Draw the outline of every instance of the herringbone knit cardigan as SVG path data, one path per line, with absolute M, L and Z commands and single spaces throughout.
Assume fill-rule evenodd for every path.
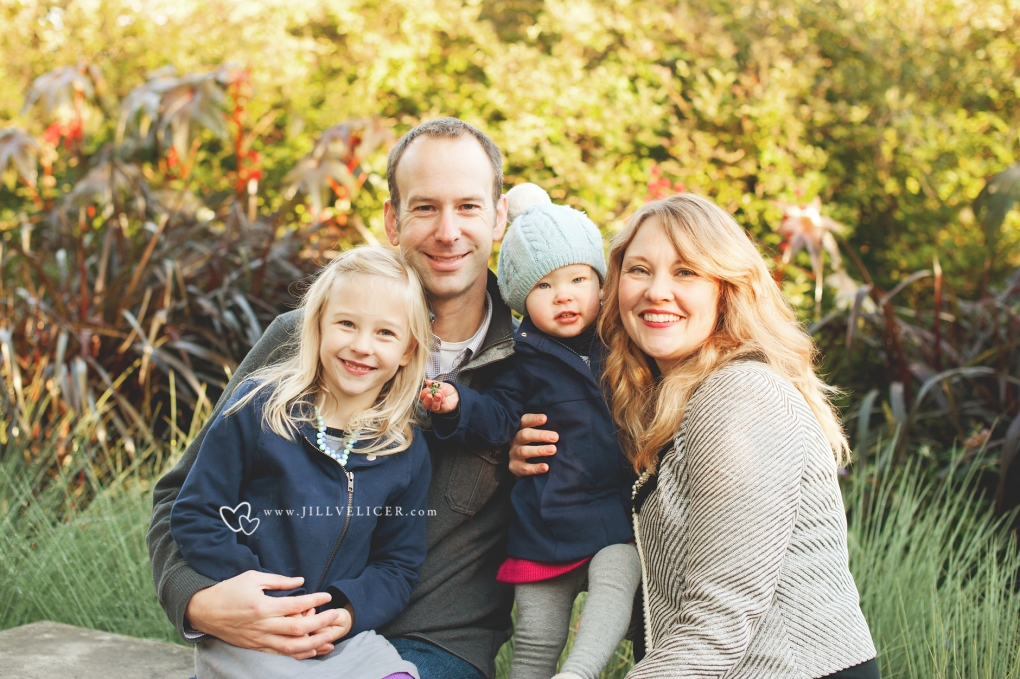
M 661 458 L 655 487 L 637 511 L 634 522 L 643 568 L 647 656 L 628 673 L 628 678 L 814 679 L 869 660 L 877 655 L 848 565 L 847 530 L 834 455 L 811 409 L 794 385 L 759 361 L 737 361 L 714 372 L 692 395 L 673 447 Z

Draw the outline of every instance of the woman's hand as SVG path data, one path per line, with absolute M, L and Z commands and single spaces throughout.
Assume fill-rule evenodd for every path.
M 455 411 L 459 404 L 459 395 L 455 387 L 447 383 L 436 381 L 426 381 L 426 386 L 420 393 L 420 399 L 424 408 L 432 413 L 445 414 Z
M 509 457 L 510 456 L 509 470 L 515 477 L 519 477 L 548 473 L 549 465 L 545 463 L 532 463 L 531 458 L 550 456 L 556 453 L 556 445 L 531 445 L 545 443 L 550 444 L 558 441 L 558 434 L 553 431 L 533 428 L 547 423 L 547 417 L 543 414 L 524 414 L 521 419 L 521 426 L 510 443 Z
M 263 590 L 285 590 L 300 587 L 305 580 L 254 571 L 249 571 L 195 593 L 190 599 L 185 612 L 186 621 L 196 631 L 211 635 L 234 646 L 305 659 L 331 652 L 334 642 L 342 636 L 344 609 L 327 610 L 316 614 L 313 609 L 329 602 L 332 598 L 327 592 L 291 597 L 269 597 Z M 346 632 L 350 630 L 350 614 L 347 614 Z

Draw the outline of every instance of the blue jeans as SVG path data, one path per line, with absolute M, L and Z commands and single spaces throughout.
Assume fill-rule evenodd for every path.
M 398 638 L 391 638 L 390 642 L 396 649 L 403 660 L 413 663 L 417 668 L 421 679 L 485 679 L 484 675 L 470 663 L 451 653 L 430 643 L 414 639 Z

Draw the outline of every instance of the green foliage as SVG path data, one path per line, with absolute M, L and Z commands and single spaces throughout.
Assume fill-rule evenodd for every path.
M 758 236 L 776 245 L 777 201 L 820 196 L 835 219 L 851 227 L 850 241 L 885 288 L 942 254 L 947 278 L 965 295 L 976 292 L 989 241 L 967 209 L 989 176 L 1018 161 L 1020 19 L 1007 0 L 979 0 L 969 3 L 847 0 L 717 0 L 707 3 L 496 0 L 376 3 L 366 0 L 274 2 L 242 5 L 183 2 L 150 4 L 69 2 L 60 7 L 7 0 L 0 7 L 6 29 L 0 40 L 0 119 L 16 120 L 23 95 L 36 75 L 87 58 L 104 71 L 108 96 L 124 97 L 151 70 L 172 64 L 182 72 L 199 72 L 227 62 L 249 67 L 256 95 L 250 101 L 250 120 L 273 119 L 254 146 L 263 156 L 267 183 L 273 186 L 310 146 L 300 129 L 322 130 L 338 120 L 382 116 L 392 118 L 400 131 L 429 116 L 458 115 L 487 129 L 506 152 L 509 180 L 535 180 L 611 229 L 643 198 L 655 164 L 675 183 L 714 196 Z M 1011 216 L 995 241 L 992 283 L 1019 264 L 1017 219 Z M 365 195 L 361 217 L 378 229 L 380 194 Z M 224 161 L 225 148 L 214 144 L 200 153 L 199 167 Z M 112 137 L 112 124 L 92 121 L 102 139 Z
M 114 143 L 123 187 L 150 185 L 157 196 L 176 196 L 214 211 L 213 229 L 232 232 L 231 210 L 276 233 L 315 223 L 331 202 L 339 240 L 382 239 L 383 153 L 360 154 L 361 190 L 334 197 L 315 173 L 302 183 L 293 172 L 318 152 L 314 136 L 341 120 L 384 120 L 377 128 L 399 133 L 425 118 L 455 114 L 484 128 L 505 151 L 508 182 L 537 181 L 558 199 L 584 209 L 610 233 L 648 196 L 686 189 L 711 195 L 746 226 L 767 251 L 783 246 L 782 208 L 818 198 L 823 218 L 845 225 L 839 232 L 844 256 L 857 260 L 880 295 L 939 257 L 946 302 L 963 304 L 1001 286 L 1020 262 L 1020 216 L 1009 208 L 1007 188 L 971 207 L 990 177 L 1020 160 L 1020 17 L 1007 0 L 919 3 L 908 0 L 716 0 L 700 3 L 569 0 L 299 1 L 250 4 L 71 2 L 62 5 L 0 0 L 0 119 L 66 146 L 60 150 L 34 149 L 29 138 L 7 134 L 0 214 L 6 295 L 13 295 L 11 252 L 27 229 L 64 228 L 63 240 L 82 242 L 79 265 L 91 285 L 102 265 L 100 232 L 119 216 L 102 213 L 74 235 L 78 215 L 69 209 L 66 223 L 41 224 L 55 200 L 72 193 L 81 207 L 98 194 L 72 188 L 95 176 Z M 786 252 L 783 289 L 806 318 L 816 318 L 854 295 L 852 275 L 827 279 L 842 286 L 819 300 L 821 273 L 817 256 Z M 919 314 L 932 307 L 933 288 L 924 280 L 900 293 L 899 300 Z M 868 383 L 834 374 L 833 381 L 862 393 L 889 388 L 890 358 L 884 357 L 885 373 Z M 286 308 L 290 295 L 241 290 L 267 302 L 265 314 Z M 25 166 L 36 154 L 44 168 L 42 179 L 17 178 L 14 160 Z M 311 194 L 311 210 L 289 196 L 297 183 Z M 241 195 L 255 162 L 259 179 L 255 196 Z M 60 278 L 57 263 L 42 257 L 37 263 L 52 278 Z M 1002 412 L 1013 416 L 1016 399 L 1007 394 Z M 291 263 L 306 272 L 308 262 L 292 258 Z

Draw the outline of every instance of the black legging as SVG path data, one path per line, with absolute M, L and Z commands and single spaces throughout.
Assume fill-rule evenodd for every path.
M 863 663 L 839 671 L 819 679 L 880 679 L 878 664 L 874 658 Z

